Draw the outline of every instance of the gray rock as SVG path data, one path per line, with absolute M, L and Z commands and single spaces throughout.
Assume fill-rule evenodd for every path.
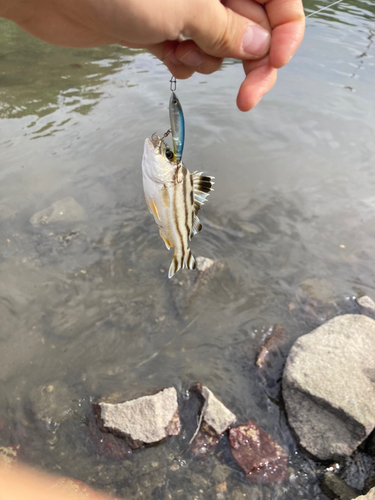
M 375 488 L 373 488 L 365 495 L 363 495 L 356 497 L 356 500 L 375 500 Z
M 357 497 L 360 492 L 356 489 L 352 488 L 345 483 L 345 481 L 332 471 L 327 471 L 324 475 L 321 482 L 322 490 L 326 494 L 331 497 L 331 495 L 340 500 L 351 500 Z
M 289 422 L 299 438 L 302 446 L 312 454 L 321 459 L 338 459 L 350 455 L 364 439 L 368 436 L 375 426 L 375 321 L 363 315 L 342 315 L 334 318 L 310 333 L 299 338 L 293 346 L 287 360 L 283 376 L 283 395 Z
M 361 307 L 375 311 L 375 303 L 369 296 L 365 295 L 357 299 L 357 302 Z
M 219 436 L 225 432 L 236 420 L 236 416 L 221 403 L 215 396 L 207 387 L 202 385 L 201 388 L 201 393 L 205 401 L 204 406 L 202 410 L 203 414 L 203 419 Z
M 49 207 L 38 212 L 31 217 L 30 222 L 33 226 L 37 226 L 54 222 L 72 222 L 83 221 L 86 217 L 83 207 L 76 202 L 71 196 L 57 201 L 51 205 Z
M 118 404 L 99 403 L 101 410 L 101 417 L 104 427 L 126 436 L 131 441 L 130 445 L 134 448 L 140 447 L 143 444 L 155 443 L 169 436 L 179 434 L 180 430 L 180 424 L 178 412 L 177 393 L 174 387 L 168 387 L 154 395 L 141 397 L 137 399 Z

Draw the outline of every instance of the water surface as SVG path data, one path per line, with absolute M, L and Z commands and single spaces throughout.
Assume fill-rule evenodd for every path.
M 0 310 L 1 314 L 0 417 L 6 431 L 0 431 L 0 445 L 20 444 L 23 460 L 62 475 L 71 476 L 125 498 L 216 498 L 214 468 L 220 462 L 231 467 L 225 498 L 324 499 L 317 480 L 321 469 L 298 449 L 286 423 L 276 388 L 270 389 L 254 367 L 254 359 L 266 331 L 274 324 L 283 325 L 290 335 L 289 343 L 334 315 L 353 310 L 353 297 L 366 293 L 374 297 L 375 260 L 374 29 L 375 6 L 369 1 L 350 0 L 308 19 L 305 40 L 290 64 L 279 72 L 278 83 L 253 111 L 242 115 L 235 106 L 235 95 L 244 75 L 240 64 L 231 60 L 213 76 L 198 75 L 177 84 L 186 119 L 185 163 L 190 170 L 201 170 L 216 177 L 215 191 L 202 211 L 203 231 L 192 240 L 192 253 L 219 261 L 222 269 L 192 293 L 185 285 L 182 271 L 171 281 L 166 277 L 172 254 L 167 252 L 144 202 L 140 167 L 144 138 L 168 129 L 169 74 L 165 67 L 149 54 L 117 47 L 84 50 L 53 47 L 31 37 L 7 21 L 0 22 L 0 236 Z M 91 402 L 108 397 L 127 400 L 173 384 L 183 403 L 188 388 L 198 380 L 208 386 L 242 421 L 253 419 L 290 452 L 289 480 L 280 486 L 252 486 L 230 460 L 225 446 L 207 461 L 195 460 L 188 453 L 175 460 L 188 441 L 190 429 L 184 429 L 181 436 L 118 461 L 97 455 L 85 425 Z M 85 210 L 86 220 L 34 227 L 28 222 L 35 213 L 66 197 L 73 197 Z M 316 10 L 326 3 L 313 1 L 305 2 L 306 13 Z M 48 391 L 57 395 L 57 403 L 46 404 Z

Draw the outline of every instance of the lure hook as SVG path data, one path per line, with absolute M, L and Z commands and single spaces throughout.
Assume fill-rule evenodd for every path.
M 170 88 L 171 92 L 174 92 L 176 90 L 177 82 L 175 77 L 173 75 L 170 80 Z

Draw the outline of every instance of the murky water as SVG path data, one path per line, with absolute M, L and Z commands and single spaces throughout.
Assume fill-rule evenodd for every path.
M 277 85 L 251 113 L 241 114 L 235 107 L 235 96 L 242 77 L 242 65 L 228 62 L 215 76 L 196 76 L 178 84 L 178 94 L 184 108 L 187 128 L 185 163 L 192 170 L 200 169 L 216 177 L 215 191 L 202 212 L 203 231 L 192 240 L 192 252 L 219 261 L 223 266 L 201 286 L 188 290 L 181 272 L 170 282 L 166 274 L 171 259 L 144 202 L 140 165 L 145 136 L 168 129 L 169 74 L 162 64 L 148 54 L 117 47 L 84 50 L 55 48 L 30 37 L 8 22 L 0 21 L 0 278 L 0 358 L 0 445 L 20 444 L 21 457 L 29 463 L 81 480 L 122 497 L 160 499 L 216 498 L 217 464 L 227 464 L 227 492 L 220 498 L 325 499 L 319 488 L 319 467 L 297 448 L 280 406 L 278 386 L 270 387 L 254 368 L 254 359 L 267 329 L 279 323 L 291 334 L 289 343 L 333 315 L 354 309 L 353 297 L 365 293 L 374 296 L 375 260 L 375 114 L 374 97 L 375 65 L 375 7 L 371 1 L 350 0 L 307 20 L 306 40 L 292 62 L 280 72 Z M 91 403 L 105 396 L 124 401 L 173 384 L 183 402 L 188 388 L 197 380 L 207 385 L 242 421 L 253 419 L 290 452 L 289 478 L 283 485 L 258 487 L 249 483 L 230 458 L 224 443 L 216 455 L 202 462 L 187 453 L 175 460 L 194 431 L 185 428 L 180 436 L 119 461 L 97 456 L 85 422 Z M 35 213 L 66 197 L 73 197 L 85 210 L 85 219 L 32 227 L 29 220 Z M 307 13 L 320 8 L 324 3 L 312 1 L 305 3 Z

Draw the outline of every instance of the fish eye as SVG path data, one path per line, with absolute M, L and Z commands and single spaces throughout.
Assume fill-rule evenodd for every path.
M 173 99 L 173 104 L 177 104 L 178 102 L 178 100 L 177 99 Z
M 173 156 L 173 152 L 169 149 L 166 149 L 166 157 L 168 160 L 172 160 L 174 155 Z

